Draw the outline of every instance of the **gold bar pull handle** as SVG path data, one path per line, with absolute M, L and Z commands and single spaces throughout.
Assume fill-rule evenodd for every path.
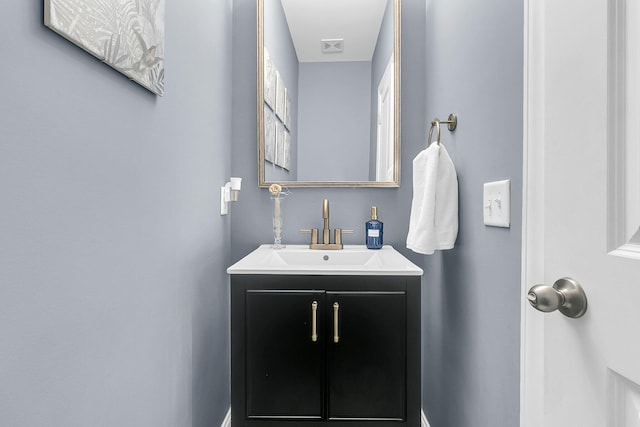
M 334 317 L 333 315 L 334 331 L 334 343 L 338 343 L 339 341 L 339 314 L 338 316 L 339 310 L 339 304 L 335 301 L 333 305 L 333 309 Z
M 317 329 L 317 313 L 318 303 L 317 301 L 313 301 L 312 306 L 312 333 L 311 338 L 312 342 L 317 342 L 318 338 Z

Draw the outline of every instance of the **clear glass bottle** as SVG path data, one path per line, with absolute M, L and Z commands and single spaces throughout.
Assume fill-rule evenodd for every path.
M 281 249 L 286 247 L 282 243 L 282 237 L 283 219 L 282 204 L 284 199 L 279 193 L 279 195 L 272 197 L 273 202 L 273 221 L 274 243 L 272 247 L 275 249 Z
M 375 207 L 371 207 L 371 219 L 365 223 L 365 227 L 366 245 L 368 249 L 381 249 L 383 245 L 383 223 L 378 220 L 377 211 L 377 207 L 373 206 Z

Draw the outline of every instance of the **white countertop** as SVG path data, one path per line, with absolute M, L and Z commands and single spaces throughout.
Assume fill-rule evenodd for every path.
M 378 275 L 401 276 L 419 276 L 423 275 L 423 270 L 410 261 L 391 246 L 386 244 L 380 250 L 369 250 L 363 245 L 345 245 L 343 250 L 312 250 L 306 245 L 289 245 L 281 249 L 273 249 L 272 245 L 266 244 L 260 246 L 227 269 L 227 274 L 312 275 Z

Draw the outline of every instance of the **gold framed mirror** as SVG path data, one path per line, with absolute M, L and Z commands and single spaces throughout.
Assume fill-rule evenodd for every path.
M 257 71 L 258 161 L 259 186 L 264 189 L 275 182 L 290 187 L 400 187 L 400 0 L 257 0 L 258 67 Z

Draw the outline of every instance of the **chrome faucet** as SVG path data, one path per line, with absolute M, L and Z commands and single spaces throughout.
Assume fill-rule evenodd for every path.
M 319 231 L 317 228 L 311 229 L 303 229 L 299 231 L 302 233 L 310 233 L 311 235 L 310 249 L 338 250 L 343 249 L 342 238 L 342 234 L 353 233 L 353 230 L 344 230 L 337 227 L 334 231 L 334 243 L 330 242 L 329 208 L 329 200 L 324 198 L 322 212 L 323 220 L 322 244 L 318 242 L 318 237 Z

